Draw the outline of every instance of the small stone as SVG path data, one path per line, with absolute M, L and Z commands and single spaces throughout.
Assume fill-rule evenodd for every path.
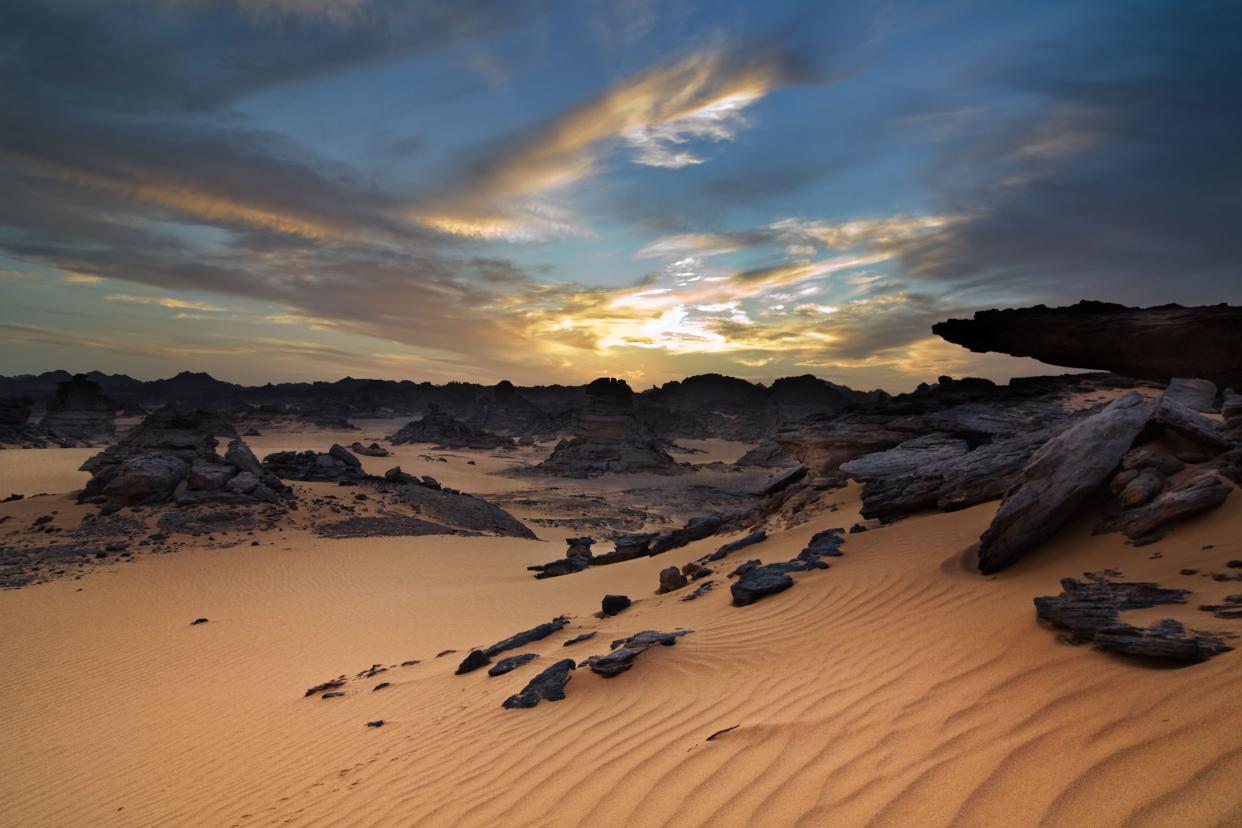
M 346 694 L 343 692 L 329 692 L 323 694 L 321 698 L 326 700 L 332 698 L 341 697 Z
M 631 606 L 631 600 L 626 595 L 606 594 L 602 600 L 602 613 L 607 616 L 612 616 L 617 614 Z
M 455 675 L 462 675 L 473 671 L 491 663 L 491 658 L 482 650 L 475 649 L 471 651 L 459 665 L 455 672 Z
M 390 686 L 390 682 L 381 682 L 372 688 L 372 692 L 374 692 L 386 688 Z
M 381 719 L 370 721 L 366 722 L 366 727 L 373 728 L 378 728 L 384 726 L 385 722 Z
M 198 625 L 208 623 L 208 618 L 204 617 L 200 617 L 192 621 L 190 625 Z

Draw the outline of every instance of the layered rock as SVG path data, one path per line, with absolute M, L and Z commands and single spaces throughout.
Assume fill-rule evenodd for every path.
M 1070 307 L 1050 308 L 1041 305 L 1030 308 L 979 311 L 972 320 L 952 319 L 932 326 L 933 333 L 976 352 L 997 352 L 1035 359 L 1058 366 L 1111 371 L 1126 376 L 1163 382 L 1179 377 L 1194 377 L 1209 380 L 1220 386 L 1242 387 L 1242 348 L 1238 348 L 1238 333 L 1242 328 L 1242 308 L 1223 305 L 1196 307 L 1173 305 L 1138 308 L 1109 303 L 1084 301 Z
M 1164 604 L 1185 604 L 1190 593 L 1186 590 L 1163 588 L 1148 582 L 1118 582 L 1098 573 L 1087 573 L 1086 580 L 1062 579 L 1063 592 L 1057 596 L 1036 597 L 1034 601 L 1038 617 L 1055 626 L 1069 631 L 1072 644 L 1093 643 L 1101 649 L 1138 657 L 1191 662 L 1202 661 L 1230 649 L 1218 634 L 1186 630 L 1177 620 L 1165 619 L 1145 628 L 1121 622 L 1120 612 L 1149 608 Z
M 106 439 L 115 434 L 115 406 L 103 397 L 99 384 L 78 373 L 70 381 L 59 383 L 56 394 L 49 403 L 40 424 L 42 428 L 48 431 L 86 439 Z
M 181 505 L 209 502 L 222 503 L 277 502 L 291 495 L 278 476 L 266 471 L 240 437 L 233 439 L 222 458 L 216 453 L 217 440 L 213 433 L 213 417 L 205 412 L 180 413 L 175 411 L 162 411 L 150 415 L 119 442 L 86 461 L 81 468 L 93 474 L 80 494 L 79 500 L 105 503 L 111 506 L 149 504 L 173 501 Z
M 670 632 L 654 631 L 643 631 L 622 639 L 614 640 L 611 644 L 611 651 L 606 654 L 589 656 L 580 666 L 587 666 L 596 674 L 606 678 L 612 678 L 630 669 L 638 656 L 653 646 L 674 646 L 678 639 L 688 633 L 684 630 L 679 629 Z
M 410 422 L 388 438 L 394 446 L 412 443 L 429 443 L 443 449 L 468 449 L 489 450 L 503 448 L 512 448 L 516 445 L 513 439 L 500 436 L 470 425 L 450 415 L 435 404 L 431 404 L 428 412 L 423 418 Z
M 637 472 L 661 474 L 673 474 L 687 471 L 687 467 L 676 462 L 664 448 L 664 443 L 634 415 L 633 391 L 622 379 L 602 378 L 591 382 L 586 389 L 588 403 L 579 415 L 574 439 L 561 441 L 548 459 L 536 466 L 539 471 L 569 477 L 586 477 L 619 472 Z
M 1023 469 L 1020 480 L 1007 492 L 991 524 L 981 538 L 979 550 L 979 570 L 985 574 L 994 573 L 1014 563 L 1049 537 L 1073 516 L 1081 505 L 1106 481 L 1150 419 L 1157 403 L 1133 391 L 1116 399 L 1101 411 L 1082 420 L 1044 444 Z

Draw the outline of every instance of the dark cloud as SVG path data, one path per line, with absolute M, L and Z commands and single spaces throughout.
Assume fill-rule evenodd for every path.
M 974 217 L 911 246 L 903 258 L 910 275 L 952 282 L 958 290 L 1020 296 L 1040 302 L 1088 297 L 1140 303 L 1236 301 L 1242 297 L 1242 236 L 1236 228 L 1242 201 L 1242 79 L 1242 8 L 1234 3 L 1188 2 L 1172 4 L 1125 4 L 1079 40 L 1084 47 L 1046 46 L 1036 64 L 994 69 L 996 79 L 1044 102 L 1036 113 L 1006 123 L 965 151 L 960 145 L 938 164 L 934 183 L 945 203 L 945 212 Z

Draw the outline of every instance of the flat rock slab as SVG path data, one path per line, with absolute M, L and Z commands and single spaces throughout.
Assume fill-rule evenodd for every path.
M 1015 563 L 1057 531 L 1108 478 L 1151 418 L 1157 404 L 1132 391 L 1115 400 L 1099 412 L 1082 420 L 1050 440 L 1038 450 L 1023 470 L 1020 481 L 1007 492 L 990 526 L 981 537 L 979 552 L 979 570 L 985 574 L 997 572 Z
M 1036 597 L 1034 601 L 1038 617 L 1055 626 L 1069 631 L 1071 643 L 1093 643 L 1101 649 L 1138 657 L 1187 662 L 1198 662 L 1231 649 L 1218 634 L 1188 630 L 1177 620 L 1164 619 L 1148 627 L 1140 627 L 1120 622 L 1120 612 L 1166 604 L 1185 604 L 1190 594 L 1188 590 L 1163 588 L 1151 582 L 1119 582 L 1097 573 L 1087 573 L 1084 580 L 1066 578 L 1061 581 L 1063 592 L 1057 596 Z
M 508 709 L 533 708 L 542 700 L 553 701 L 563 700 L 565 696 L 564 689 L 576 667 L 574 659 L 562 659 L 545 669 L 529 682 L 520 692 L 509 697 L 502 703 L 502 707 Z
M 579 666 L 589 666 L 593 672 L 606 678 L 614 677 L 630 669 L 635 659 L 652 646 L 673 646 L 678 638 L 685 635 L 687 631 L 679 629 L 671 632 L 651 631 L 640 632 L 626 638 L 615 640 L 611 643 L 612 650 L 607 654 L 590 656 Z
M 524 653 L 505 658 L 493 665 L 488 671 L 489 677 L 497 677 L 508 673 L 534 660 L 539 656 L 535 653 Z

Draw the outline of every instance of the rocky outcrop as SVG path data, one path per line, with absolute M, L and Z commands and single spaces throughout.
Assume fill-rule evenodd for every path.
M 663 442 L 634 415 L 633 391 L 622 379 L 600 378 L 586 386 L 587 404 L 579 414 L 574 439 L 561 441 L 550 456 L 536 467 L 537 471 L 568 477 L 585 478 L 609 473 L 638 472 L 656 474 L 674 474 L 689 471 L 688 467 L 678 463 L 666 451 Z
M 115 414 L 116 406 L 103 397 L 99 384 L 78 373 L 70 381 L 59 383 L 56 394 L 49 403 L 40 424 L 42 428 L 48 431 L 86 439 L 107 439 L 115 433 Z
M 150 415 L 119 442 L 86 461 L 81 468 L 93 474 L 79 496 L 80 501 L 104 503 L 112 507 L 174 501 L 181 506 L 199 503 L 277 502 L 292 496 L 278 476 L 265 470 L 240 438 L 233 439 L 223 457 L 217 455 L 212 416 L 204 412 L 181 413 L 161 411 Z
M 509 697 L 502 703 L 502 707 L 508 709 L 534 708 L 541 700 L 554 701 L 564 700 L 565 696 L 564 689 L 576 667 L 574 659 L 563 659 L 550 666 L 536 676 L 520 692 Z
M 1172 398 L 1166 392 L 1155 412 L 1153 419 L 1166 430 L 1207 449 L 1211 452 L 1220 453 L 1233 447 L 1237 442 L 1225 434 L 1217 421 Z
M 981 537 L 979 551 L 979 570 L 985 574 L 994 573 L 1011 565 L 1049 537 L 1075 514 L 1079 507 L 1106 481 L 1150 419 L 1157 404 L 1136 392 L 1130 392 L 1115 400 L 1099 412 L 1082 420 L 1044 444 L 1023 469 L 1020 480 L 1007 492 L 990 526 Z
M 1121 622 L 1120 612 L 1169 604 L 1185 604 L 1190 593 L 1186 590 L 1162 588 L 1150 582 L 1118 582 L 1098 573 L 1087 573 L 1085 580 L 1062 579 L 1063 592 L 1057 596 L 1036 597 L 1034 601 L 1038 617 L 1055 626 L 1070 631 L 1069 641 L 1076 644 L 1093 643 L 1101 649 L 1137 657 L 1188 662 L 1199 662 L 1231 649 L 1218 634 L 1186 630 L 1177 620 L 1165 619 L 1145 628 Z
M 1125 376 L 1164 382 L 1180 377 L 1204 378 L 1220 386 L 1242 387 L 1242 348 L 1238 348 L 1238 331 L 1242 329 L 1242 308 L 1223 305 L 1196 307 L 1173 305 L 1138 308 L 1109 303 L 1084 301 L 1069 307 L 1050 308 L 1040 305 L 1032 308 L 978 311 L 972 320 L 952 319 L 933 326 L 933 333 L 976 352 L 995 352 L 1034 358 L 1053 365 L 1111 371 Z
M 427 413 L 423 418 L 410 422 L 388 438 L 394 446 L 412 443 L 430 443 L 441 449 L 467 449 L 490 450 L 516 447 L 515 441 L 508 437 L 504 437 L 479 429 L 453 417 L 435 404 L 431 404 Z
M 262 466 L 266 470 L 284 479 L 306 481 L 344 481 L 358 480 L 366 476 L 358 458 L 348 450 L 338 444 L 333 444 L 328 452 L 317 452 L 310 450 L 299 452 L 291 451 L 275 452 L 264 457 Z
M 603 655 L 594 655 L 587 658 L 580 666 L 587 666 L 596 674 L 606 678 L 615 677 L 631 668 L 635 659 L 652 646 L 672 646 L 676 644 L 677 639 L 687 634 L 685 630 L 679 629 L 671 632 L 651 631 L 640 632 L 626 638 L 615 640 L 611 643 L 611 652 Z

